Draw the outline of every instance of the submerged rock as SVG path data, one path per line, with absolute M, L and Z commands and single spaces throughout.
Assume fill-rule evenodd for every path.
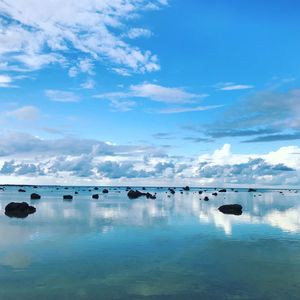
M 27 191 L 23 189 L 19 189 L 18 192 L 25 192 Z
M 218 210 L 224 214 L 226 214 L 241 215 L 242 213 L 242 206 L 238 204 L 230 204 L 226 205 L 223 205 L 218 208 Z
M 73 198 L 73 196 L 71 195 L 63 195 L 63 200 L 72 200 Z
M 94 190 L 98 190 L 99 188 L 98 187 L 94 187 Z
M 127 194 L 127 196 L 131 199 L 136 199 L 142 196 L 146 196 L 147 199 L 156 199 L 156 196 L 151 194 L 148 191 L 147 193 L 141 192 L 137 190 L 130 190 Z
M 5 208 L 5 215 L 7 215 L 9 217 L 21 218 L 25 218 L 30 214 L 32 214 L 36 212 L 36 208 L 32 206 L 25 202 L 20 203 L 16 202 L 10 202 Z
M 94 199 L 99 199 L 99 194 L 93 194 L 92 197 Z
M 103 188 L 102 193 L 109 193 L 108 189 L 104 189 Z
M 31 199 L 33 200 L 37 200 L 41 198 L 41 196 L 40 195 L 36 193 L 32 193 L 30 196 Z

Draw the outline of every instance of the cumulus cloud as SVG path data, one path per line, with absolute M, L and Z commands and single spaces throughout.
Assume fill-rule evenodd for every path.
M 13 80 L 11 76 L 5 75 L 0 75 L 0 88 L 4 88 L 13 87 L 13 83 L 12 85 Z
M 107 0 L 101 1 L 87 0 L 77 1 L 71 0 L 61 1 L 57 0 L 49 1 L 32 0 L 28 3 L 20 0 L 0 1 L 0 9 L 1 15 L 0 22 L 1 26 L 0 37 L 0 62 L 6 69 L 23 71 L 39 69 L 49 64 L 58 63 L 64 67 L 70 66 L 69 76 L 75 76 L 80 71 L 91 73 L 91 63 L 98 61 L 124 68 L 129 72 L 151 72 L 160 69 L 156 56 L 148 50 L 144 51 L 133 45 L 126 43 L 122 37 L 122 32 L 130 20 L 146 10 L 156 10 L 166 5 L 166 1 L 154 0 L 143 0 L 139 1 L 125 0 Z M 88 70 L 79 62 L 75 62 L 73 68 L 68 54 L 75 50 L 84 59 L 90 60 Z M 145 35 L 145 31 L 140 28 L 139 35 Z M 138 34 L 136 30 L 132 33 L 136 38 Z

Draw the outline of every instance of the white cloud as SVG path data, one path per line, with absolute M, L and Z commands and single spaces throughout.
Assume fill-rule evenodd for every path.
M 209 95 L 203 94 L 196 94 L 188 92 L 181 88 L 175 87 L 167 87 L 156 84 L 148 83 L 141 83 L 143 84 L 133 85 L 129 86 L 128 90 L 121 92 L 112 92 L 100 94 L 93 96 L 96 98 L 109 100 L 113 105 L 116 103 L 120 104 L 124 102 L 130 103 L 130 106 L 134 106 L 135 102 L 131 99 L 143 98 L 149 100 L 166 104 L 188 104 L 195 103 Z M 206 110 L 211 108 L 215 108 L 220 106 L 196 106 L 198 107 L 180 108 L 170 108 L 170 110 L 162 111 L 160 113 L 176 113 L 185 111 Z
M 229 91 L 240 90 L 251 89 L 255 87 L 252 85 L 241 84 L 237 84 L 230 82 L 226 82 L 228 83 L 220 83 L 216 85 L 216 88 L 223 91 Z
M 89 79 L 87 80 L 83 83 L 81 85 L 82 88 L 87 89 L 93 89 L 95 86 L 95 81 L 93 79 Z
M 57 90 L 46 90 L 45 93 L 48 98 L 53 101 L 62 102 L 77 102 L 79 99 L 79 97 L 75 94 L 73 92 Z
M 151 36 L 152 34 L 153 33 L 149 30 L 144 28 L 131 28 L 128 32 L 127 34 L 128 38 L 133 39 L 139 38 L 142 37 L 147 37 L 147 38 Z
M 6 75 L 0 75 L 0 87 L 4 88 L 11 87 L 12 87 L 12 84 L 13 80 L 10 76 Z
M 213 105 L 209 106 L 205 106 L 187 107 L 177 107 L 164 109 L 159 111 L 159 113 L 164 114 L 172 114 L 181 113 L 190 112 L 201 111 L 205 111 L 211 109 L 213 109 L 218 108 L 223 106 L 221 105 Z
M 47 1 L 32 0 L 25 2 L 21 0 L 12 0 L 8 2 L 0 1 L 0 12 L 4 17 L 0 18 L 0 63 L 6 62 L 6 68 L 24 70 L 37 70 L 50 63 L 59 63 L 64 67 L 71 63 L 69 53 L 75 50 L 86 59 L 90 60 L 88 67 L 83 65 L 75 66 L 85 72 L 89 72 L 85 67 L 89 68 L 95 61 L 103 61 L 125 69 L 129 72 L 151 72 L 159 69 L 157 58 L 148 50 L 144 51 L 124 41 L 122 37 L 122 31 L 133 16 L 137 16 L 145 10 L 158 9 L 166 5 L 163 1 L 154 0 L 150 1 L 143 0 L 139 1 L 125 0 L 105 0 L 101 1 L 87 0 L 78 1 L 72 0 L 61 1 L 57 0 Z M 140 34 L 146 34 L 140 27 Z M 73 69 L 71 76 L 75 74 Z
M 17 120 L 26 121 L 31 121 L 35 120 L 39 118 L 40 112 L 38 108 L 34 106 L 26 106 L 7 112 L 6 115 L 11 117 L 11 116 L 17 119 Z

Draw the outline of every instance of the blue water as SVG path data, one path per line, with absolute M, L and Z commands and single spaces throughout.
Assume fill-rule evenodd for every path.
M 172 195 L 166 193 L 166 189 L 146 189 L 150 192 L 157 192 L 157 200 L 143 198 L 129 200 L 124 189 L 110 189 L 109 194 L 102 194 L 101 190 L 89 192 L 87 188 L 81 187 L 57 190 L 53 187 L 24 187 L 27 193 L 17 193 L 18 187 L 10 186 L 0 193 L 0 299 L 75 299 L 228 299 L 300 299 L 300 196 L 294 191 L 287 191 L 265 190 L 253 193 L 249 193 L 242 189 L 236 192 L 230 190 L 215 197 L 211 195 L 211 190 L 199 196 L 198 189 Z M 5 206 L 12 201 L 26 201 L 37 208 L 37 212 L 24 219 L 10 218 L 3 214 Z M 226 215 L 218 211 L 219 206 L 227 203 L 237 203 L 243 206 L 242 216 Z M 29 194 L 34 191 L 42 195 L 41 200 L 30 200 Z M 62 194 L 74 194 L 73 201 L 63 201 Z M 91 199 L 91 195 L 98 192 L 101 197 L 97 200 Z M 209 195 L 210 201 L 202 201 L 205 195 Z M 79 194 L 74 196 L 75 189 Z

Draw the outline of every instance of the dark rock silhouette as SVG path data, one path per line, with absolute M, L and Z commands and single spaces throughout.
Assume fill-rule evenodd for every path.
M 27 191 L 23 189 L 19 189 L 18 192 L 25 192 Z
M 175 194 L 175 190 L 172 188 L 167 189 L 169 190 L 171 194 Z
M 25 202 L 20 203 L 16 202 L 10 202 L 5 208 L 5 215 L 9 216 L 7 217 L 21 218 L 25 218 L 30 214 L 32 214 L 36 212 L 36 208 L 32 206 Z
M 215 192 L 211 194 L 214 196 L 217 196 L 218 194 L 219 193 Z
M 104 189 L 103 188 L 102 193 L 109 193 L 108 189 Z
M 127 196 L 131 199 L 136 199 L 142 196 L 146 196 L 147 199 L 156 199 L 156 196 L 151 194 L 148 191 L 147 193 L 141 192 L 137 190 L 130 190 L 127 194 Z
M 98 187 L 94 187 L 94 190 L 98 190 L 99 188 Z
M 205 196 L 203 200 L 205 201 L 209 201 L 209 200 L 208 196 Z
M 92 197 L 94 199 L 99 199 L 99 194 L 93 194 Z
M 220 189 L 219 192 L 226 192 L 228 190 L 224 189 Z
M 250 189 L 249 187 L 248 192 L 256 192 L 258 190 L 251 188 Z
M 218 208 L 218 210 L 224 214 L 226 214 L 241 215 L 242 213 L 242 206 L 238 204 L 230 204 L 226 205 L 223 205 Z
M 73 198 L 73 196 L 71 195 L 63 195 L 63 200 L 72 200 Z
M 190 189 L 190 187 L 188 186 L 184 187 L 183 188 L 184 191 L 189 191 Z
M 30 196 L 31 199 L 33 200 L 37 200 L 41 198 L 41 196 L 40 195 L 36 193 L 32 193 Z

